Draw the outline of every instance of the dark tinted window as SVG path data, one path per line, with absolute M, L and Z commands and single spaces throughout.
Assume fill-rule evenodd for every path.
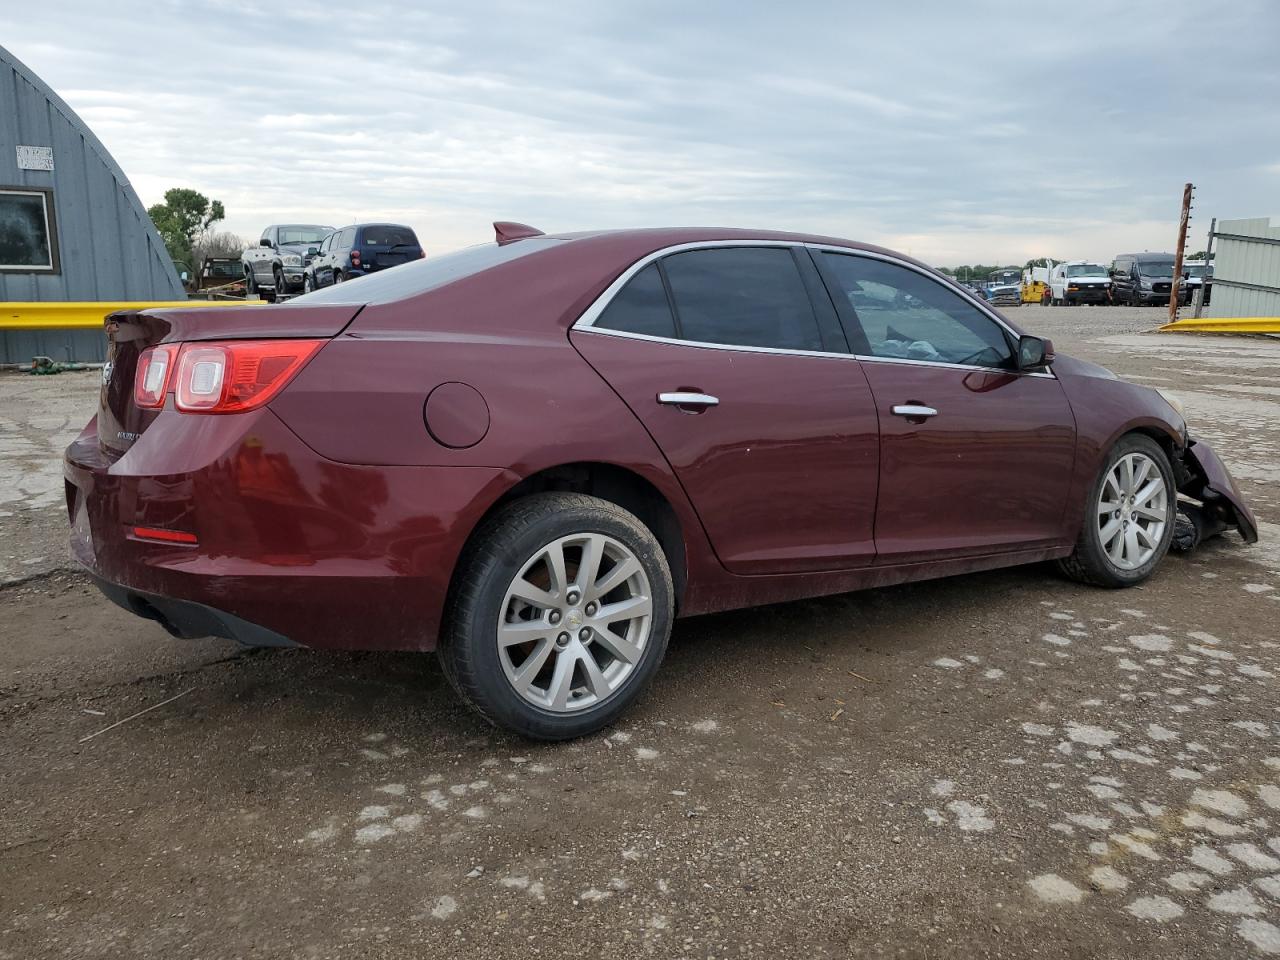
M 812 306 L 790 250 L 781 248 L 746 247 L 697 250 L 672 255 L 662 260 L 676 308 L 680 334 L 684 340 L 733 345 L 788 349 L 823 350 Z
M 420 294 L 522 257 L 538 253 L 566 241 L 539 237 L 520 240 L 503 246 L 488 243 L 441 255 L 413 261 L 390 270 L 383 270 L 292 299 L 288 303 L 314 304 L 318 303 L 367 304 L 390 303 Z
M 594 327 L 654 336 L 675 337 L 674 321 L 657 264 L 652 263 L 636 274 L 609 303 L 595 323 Z
M 996 367 L 1011 366 L 1012 350 L 1008 338 L 997 323 L 961 295 L 925 275 L 904 267 L 870 258 L 824 252 L 824 258 L 834 274 L 841 293 L 848 297 L 873 356 Z
M 414 233 L 409 227 L 390 225 L 373 225 L 362 228 L 362 245 L 370 246 L 389 247 L 400 245 L 418 246 L 418 242 Z

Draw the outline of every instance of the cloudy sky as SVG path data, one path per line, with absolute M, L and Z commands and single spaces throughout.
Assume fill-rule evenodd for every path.
M 108 146 L 148 205 L 171 186 L 190 186 L 225 202 L 228 230 L 253 238 L 270 222 L 390 219 L 413 224 L 430 253 L 492 238 L 491 220 L 514 218 L 551 231 L 650 225 L 732 225 L 815 231 L 882 243 L 938 264 L 1023 261 L 1035 256 L 1104 258 L 1126 249 L 1170 249 L 1183 182 L 1199 185 L 1191 243 L 1200 248 L 1211 218 L 1280 214 L 1280 4 L 1269 1 L 1041 4 L 688 2 L 341 3 L 229 0 L 151 2 L 60 0 L 23 6 L 22 18 L 8 18 L 0 41 L 62 95 Z

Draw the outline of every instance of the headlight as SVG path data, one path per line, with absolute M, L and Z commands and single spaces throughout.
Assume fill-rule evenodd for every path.
M 1156 392 L 1181 416 L 1185 419 L 1185 412 L 1183 402 L 1173 394 L 1157 388 Z
M 282 258 L 283 264 L 289 266 L 300 266 L 302 263 L 302 258 L 298 255 L 287 255 Z

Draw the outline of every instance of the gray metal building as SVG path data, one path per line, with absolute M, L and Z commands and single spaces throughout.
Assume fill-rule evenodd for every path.
M 185 299 L 185 291 L 162 241 L 128 179 L 100 141 L 64 101 L 7 50 L 0 45 L 0 301 L 137 301 Z M 39 353 L 59 359 L 102 360 L 104 343 L 101 331 L 0 331 L 0 362 L 26 362 Z
M 1211 317 L 1280 317 L 1280 225 L 1273 226 L 1268 217 L 1218 221 L 1214 235 L 1216 248 L 1210 305 L 1204 315 Z

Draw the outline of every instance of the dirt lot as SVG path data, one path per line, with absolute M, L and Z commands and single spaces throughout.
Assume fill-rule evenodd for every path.
M 180 642 L 106 604 L 64 560 L 58 451 L 90 414 L 97 374 L 0 378 L 0 593 L 0 957 L 749 957 L 1246 957 L 1280 953 L 1280 508 L 1280 341 L 1145 335 L 1160 310 L 1024 307 L 1011 315 L 1072 352 L 1184 397 L 1193 431 L 1218 445 L 1263 520 L 1263 543 L 1247 549 L 1233 536 L 1167 562 L 1152 583 L 1121 594 L 1073 586 L 1042 567 L 1013 570 L 680 622 L 659 680 L 637 709 L 607 734 L 561 746 L 536 746 L 492 731 L 459 707 L 430 656 L 242 652 L 228 642 Z M 173 696 L 179 699 L 82 744 L 80 738 Z

